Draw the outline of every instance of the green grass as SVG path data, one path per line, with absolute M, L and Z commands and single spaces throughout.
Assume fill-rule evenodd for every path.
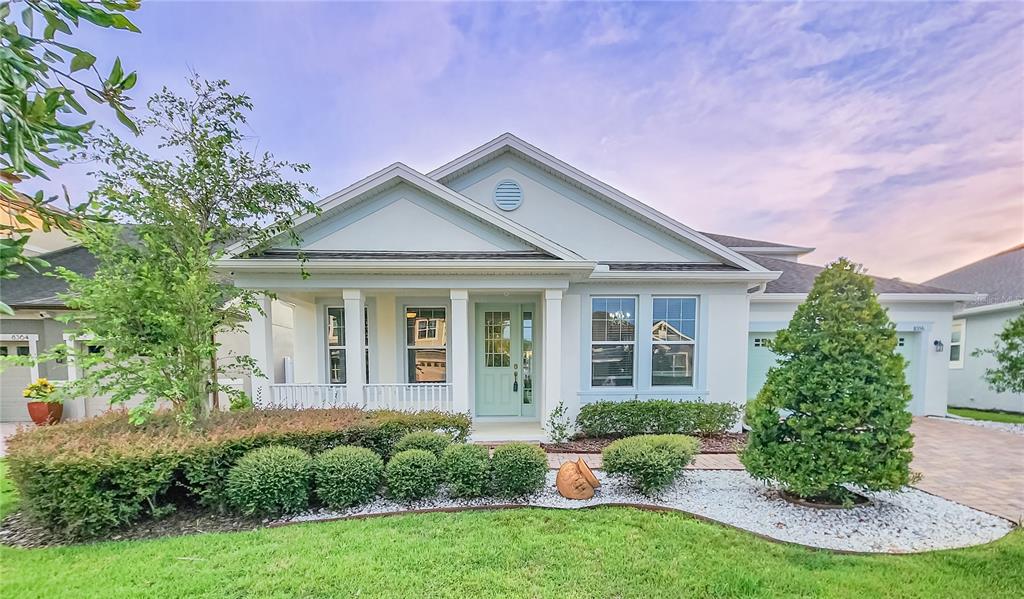
M 5 517 L 8 513 L 13 512 L 18 500 L 17 492 L 12 483 L 7 477 L 7 468 L 5 460 L 0 459 L 0 518 Z
M 1024 424 L 1024 414 L 999 411 L 981 410 L 966 408 L 959 408 L 949 407 L 948 412 L 957 416 L 978 420 L 1017 424 Z
M 768 542 L 748 534 L 677 514 L 645 512 L 622 507 L 575 511 L 532 509 L 416 515 L 300 525 L 242 533 L 213 534 L 155 540 L 31 550 L 0 548 L 0 597 L 229 597 L 847 597 L 1016 597 L 1024 584 L 1024 534 L 1019 531 L 994 544 L 970 549 L 909 556 L 845 556 Z

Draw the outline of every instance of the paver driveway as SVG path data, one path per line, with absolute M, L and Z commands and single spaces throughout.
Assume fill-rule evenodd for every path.
M 922 473 L 923 479 L 914 486 L 926 491 L 1017 522 L 1024 520 L 1024 436 L 999 430 L 975 426 L 934 418 L 915 418 L 911 429 L 915 436 L 913 470 Z

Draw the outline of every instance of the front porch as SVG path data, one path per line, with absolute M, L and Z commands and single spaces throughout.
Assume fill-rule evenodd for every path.
M 265 296 L 261 302 L 262 312 L 253 312 L 249 328 L 250 353 L 262 375 L 252 378 L 252 394 L 256 407 L 314 408 L 347 406 L 408 411 L 432 410 L 470 414 L 474 422 L 474 441 L 543 440 L 543 424 L 562 394 L 562 302 L 565 283 L 556 288 L 527 286 L 526 282 L 503 281 L 505 288 L 416 288 L 274 289 L 276 298 L 290 305 L 293 314 L 291 348 L 275 348 L 271 299 Z

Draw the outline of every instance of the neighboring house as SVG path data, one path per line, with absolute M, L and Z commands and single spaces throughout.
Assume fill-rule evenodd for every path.
M 100 347 L 83 340 L 73 339 L 73 330 L 57 318 L 69 312 L 60 296 L 68 290 L 64 279 L 47 275 L 54 267 L 63 267 L 82 275 L 90 276 L 96 271 L 97 261 L 89 252 L 59 230 L 31 232 L 28 253 L 49 262 L 50 267 L 37 272 L 25 267 L 15 267 L 18 278 L 0 280 L 0 299 L 14 309 L 14 316 L 0 315 L 0 355 L 18 355 L 35 357 L 62 343 L 74 343 L 81 351 L 101 351 Z M 79 371 L 63 362 L 46 361 L 32 367 L 4 367 L 0 372 L 0 422 L 22 422 L 30 420 L 22 391 L 34 379 L 44 377 L 59 383 L 78 376 Z M 109 409 L 108 400 L 102 396 L 85 401 L 70 401 L 65 403 L 64 418 L 75 419 L 97 415 Z M 287 305 L 275 301 L 274 312 L 275 320 L 274 335 L 278 348 L 284 352 L 291 352 L 290 312 Z M 233 333 L 219 336 L 218 340 L 222 345 L 221 355 L 248 353 L 248 343 L 245 333 Z M 37 222 L 29 204 L 2 202 L 0 206 L 0 215 L 13 221 L 13 214 L 20 213 Z M 277 380 L 288 380 L 284 359 L 275 362 L 275 376 Z M 243 386 L 246 382 L 239 378 L 236 383 Z
M 949 406 L 1006 410 L 1024 413 L 1024 395 L 1016 393 L 996 393 L 984 378 L 985 370 L 997 366 L 992 355 L 973 356 L 974 350 L 993 348 L 996 335 L 1003 329 L 1007 321 L 1021 315 L 1024 310 L 1024 243 L 1010 249 L 931 279 L 926 284 L 964 291 L 986 294 L 985 300 L 965 304 L 954 315 L 949 357 Z
M 257 403 L 302 406 L 344 403 L 405 409 L 432 408 L 472 413 L 478 431 L 491 426 L 501 437 L 540 438 L 550 412 L 562 401 L 573 418 L 581 405 L 602 399 L 667 398 L 743 404 L 758 391 L 774 358 L 765 342 L 786 325 L 822 268 L 797 262 L 810 248 L 697 232 L 512 135 L 507 133 L 425 175 L 398 162 L 320 201 L 321 214 L 299 215 L 295 229 L 303 241 L 295 248 L 283 238 L 260 249 L 234 246 L 218 265 L 242 287 L 270 290 L 293 308 L 294 384 L 286 384 L 278 377 L 253 382 Z M 945 414 L 948 370 L 945 349 L 955 306 L 977 296 L 877 277 L 875 287 L 897 328 L 914 397 L 911 409 L 916 414 Z M 251 354 L 265 371 L 279 360 L 268 319 L 256 314 L 250 327 Z M 304 278 L 297 256 L 306 257 Z

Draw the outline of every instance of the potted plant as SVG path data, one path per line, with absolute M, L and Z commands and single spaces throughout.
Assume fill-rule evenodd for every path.
M 45 378 L 39 378 L 23 390 L 23 396 L 28 399 L 27 405 L 29 414 L 33 422 L 38 426 L 58 423 L 61 419 L 63 409 L 62 400 L 57 397 L 55 393 L 58 388 Z

